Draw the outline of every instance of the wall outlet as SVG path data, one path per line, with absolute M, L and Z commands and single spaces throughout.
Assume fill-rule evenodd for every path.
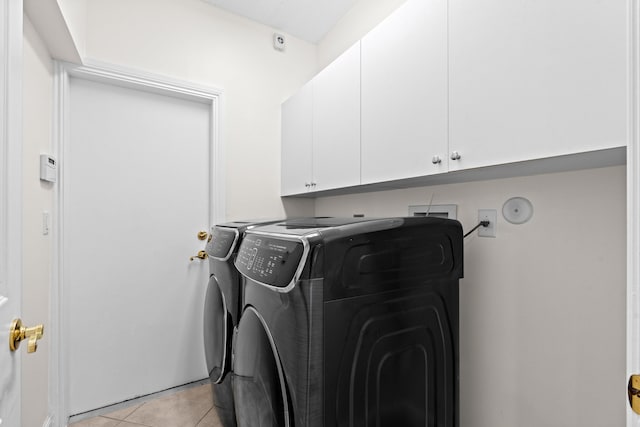
M 489 227 L 482 227 L 482 226 L 478 228 L 478 237 L 496 237 L 497 210 L 493 209 L 478 209 L 478 222 L 486 220 L 490 221 Z

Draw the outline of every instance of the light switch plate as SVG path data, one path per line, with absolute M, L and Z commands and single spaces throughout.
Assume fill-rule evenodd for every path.
M 50 230 L 50 213 L 47 211 L 43 211 L 43 215 L 42 232 L 43 235 L 48 235 Z
M 478 228 L 478 237 L 496 237 L 497 210 L 493 209 L 478 209 L 478 222 L 486 220 L 490 221 L 489 227 L 484 227 L 482 226 Z

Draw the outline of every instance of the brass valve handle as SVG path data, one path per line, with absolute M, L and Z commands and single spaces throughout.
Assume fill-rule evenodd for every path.
M 192 261 L 197 258 L 203 260 L 208 258 L 208 254 L 204 250 L 200 250 L 197 255 L 190 257 L 190 261 Z
M 14 319 L 12 322 L 9 335 L 9 346 L 11 351 L 16 351 L 19 345 L 22 340 L 28 339 L 28 347 L 27 349 L 28 353 L 34 353 L 37 349 L 37 341 L 42 338 L 44 331 L 44 326 L 41 324 L 28 328 L 23 326 L 21 319 Z
M 208 233 L 205 231 L 199 231 L 197 235 L 198 240 L 204 241 L 205 240 L 209 237 Z

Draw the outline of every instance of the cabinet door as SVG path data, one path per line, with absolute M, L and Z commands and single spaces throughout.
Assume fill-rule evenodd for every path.
M 371 183 L 431 174 L 447 171 L 447 0 L 409 0 L 362 39 L 362 183 Z M 432 164 L 433 156 L 441 157 L 441 163 Z
M 627 47 L 627 2 L 623 0 L 525 0 L 449 0 L 450 56 L 450 151 L 457 151 L 461 157 L 456 161 L 450 161 L 449 170 L 469 168 L 622 146 L 626 145 Z
M 312 190 L 323 190 L 351 186 L 360 184 L 360 43 L 358 42 L 317 75 L 313 80 L 313 173 Z
M 309 191 L 312 173 L 312 81 L 303 87 L 300 91 L 283 103 L 281 108 L 282 132 L 281 139 L 282 143 L 281 150 L 281 192 L 282 196 L 304 193 Z

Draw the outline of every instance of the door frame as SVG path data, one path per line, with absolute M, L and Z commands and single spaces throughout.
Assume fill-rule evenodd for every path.
M 640 0 L 628 0 L 629 20 L 628 30 L 629 42 L 628 60 L 629 64 L 628 71 L 629 98 L 628 107 L 627 176 L 627 292 L 626 298 L 627 310 L 626 368 L 627 380 L 631 374 L 640 374 L 640 38 Z M 640 427 L 640 416 L 636 415 L 627 404 L 626 427 Z
M 22 130 L 23 106 L 22 102 L 23 36 L 23 0 L 18 0 L 4 1 L 0 7 L 0 20 L 3 29 L 0 35 L 0 184 L 0 209 L 3 213 L 0 217 L 0 256 L 4 267 L 0 269 L 0 282 L 4 282 L 11 291 L 10 298 L 15 300 L 14 305 L 18 311 L 12 314 L 16 317 L 20 315 L 22 304 L 22 233 L 22 198 L 22 185 L 23 181 L 22 170 Z M 13 353 L 16 383 L 14 391 L 18 421 L 21 415 L 21 352 Z M 0 334 L 5 340 L 8 335 L 9 324 L 1 324 L 3 329 Z M 6 341 L 0 344 L 7 345 Z
M 210 108 L 211 131 L 209 136 L 210 142 L 210 174 L 209 178 L 211 190 L 209 212 L 210 225 L 225 221 L 225 159 L 221 125 L 221 117 L 224 104 L 223 90 L 216 88 L 207 87 L 154 74 L 95 61 L 85 61 L 83 66 L 55 61 L 54 88 L 53 151 L 58 159 L 59 170 L 58 181 L 54 193 L 54 219 L 52 227 L 54 239 L 53 264 L 51 295 L 51 324 L 49 329 L 51 338 L 49 400 L 50 411 L 55 422 L 54 426 L 66 426 L 70 415 L 68 401 L 69 391 L 68 376 L 69 372 L 67 347 L 69 326 L 64 268 L 65 250 L 64 231 L 63 227 L 69 180 L 65 172 L 65 159 L 68 155 L 69 145 L 69 90 L 71 78 L 77 78 L 207 103 Z

